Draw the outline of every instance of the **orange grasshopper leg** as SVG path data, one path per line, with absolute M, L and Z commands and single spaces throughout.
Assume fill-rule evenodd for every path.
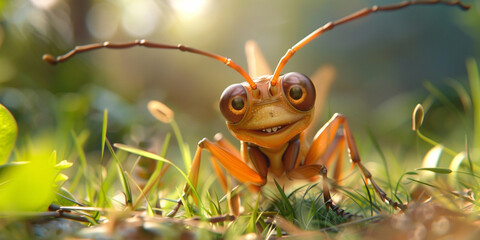
M 243 183 L 250 183 L 258 185 L 265 185 L 266 180 L 262 177 L 239 158 L 238 151 L 234 151 L 223 144 L 223 142 L 216 143 L 212 142 L 205 138 L 199 142 L 189 174 L 189 179 L 195 188 L 197 183 L 201 159 L 201 151 L 204 149 L 208 150 L 219 163 L 225 168 L 227 172 L 239 181 Z M 170 217 L 174 217 L 182 204 L 181 200 L 178 200 L 177 205 L 166 215 Z M 186 184 L 184 190 L 183 198 L 187 197 L 190 190 L 188 184 Z
M 331 151 L 332 147 L 332 144 L 338 136 L 338 130 L 342 129 L 343 134 L 339 136 L 344 137 L 346 142 L 350 159 L 354 164 L 358 166 L 367 182 L 370 181 L 376 193 L 380 196 L 381 200 L 390 205 L 396 209 L 398 208 L 405 212 L 407 206 L 399 203 L 387 197 L 387 195 L 376 183 L 373 179 L 372 175 L 369 171 L 361 162 L 360 156 L 353 136 L 347 121 L 343 115 L 336 113 L 332 117 L 318 132 L 314 138 L 313 142 L 305 158 L 305 165 L 310 165 L 315 164 L 319 161 L 325 161 L 329 162 L 332 159 L 326 160 L 324 159 L 329 157 L 336 151 L 343 151 L 343 149 L 334 147 L 335 151 Z M 339 127 L 343 125 L 343 129 Z M 339 157 L 336 161 L 340 161 Z

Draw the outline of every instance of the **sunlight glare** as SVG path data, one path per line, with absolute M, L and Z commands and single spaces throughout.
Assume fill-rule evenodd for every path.
M 41 9 L 48 9 L 55 5 L 57 2 L 57 0 L 30 0 L 31 3 L 35 6 Z
M 124 6 L 121 23 L 123 28 L 131 35 L 139 37 L 145 36 L 150 34 L 156 29 L 158 25 L 161 12 L 159 8 L 156 3 L 151 0 L 138 0 L 136 1 L 128 1 Z
M 187 19 L 193 18 L 201 14 L 205 9 L 208 4 L 209 0 L 170 0 L 170 3 L 173 9 L 183 18 L 189 18 Z

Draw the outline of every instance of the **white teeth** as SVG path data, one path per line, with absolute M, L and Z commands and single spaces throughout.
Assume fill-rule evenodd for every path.
M 277 132 L 280 128 L 281 130 L 281 126 L 277 126 L 277 127 L 262 129 L 263 132 L 268 133 Z

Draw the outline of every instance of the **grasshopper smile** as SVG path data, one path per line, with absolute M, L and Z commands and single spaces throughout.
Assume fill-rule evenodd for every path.
M 259 133 L 262 135 L 270 135 L 277 134 L 286 130 L 291 126 L 295 124 L 295 123 L 299 121 L 294 121 L 296 122 L 286 124 L 278 125 L 273 127 L 269 127 L 261 128 L 253 131 L 256 132 L 257 134 Z
M 262 129 L 262 132 L 268 133 L 272 133 L 273 131 L 273 133 L 278 132 L 276 131 L 282 128 L 282 126 L 277 126 L 279 127 L 274 127 L 270 128 Z
M 275 133 L 282 128 L 282 126 L 279 126 L 275 127 L 263 129 L 261 131 L 265 133 Z

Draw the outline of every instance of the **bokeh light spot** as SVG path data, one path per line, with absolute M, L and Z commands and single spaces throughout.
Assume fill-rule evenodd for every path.
M 133 1 L 127 2 L 124 6 L 121 23 L 123 28 L 131 35 L 139 37 L 149 35 L 155 30 L 158 25 L 159 20 L 159 16 L 161 12 L 159 8 L 153 1 L 149 0 L 143 0 L 141 1 Z
M 54 6 L 57 2 L 57 0 L 30 0 L 30 1 L 35 7 L 43 9 L 48 9 Z
M 104 3 L 96 3 L 88 12 L 86 18 L 86 23 L 88 31 L 92 34 L 95 38 L 104 40 L 105 39 L 109 39 L 116 31 L 118 26 L 118 22 L 119 18 L 115 11 L 115 7 L 110 4 Z
M 208 4 L 209 0 L 170 0 L 170 3 L 172 7 L 182 18 L 186 18 L 188 19 L 193 18 L 201 14 L 205 9 Z

